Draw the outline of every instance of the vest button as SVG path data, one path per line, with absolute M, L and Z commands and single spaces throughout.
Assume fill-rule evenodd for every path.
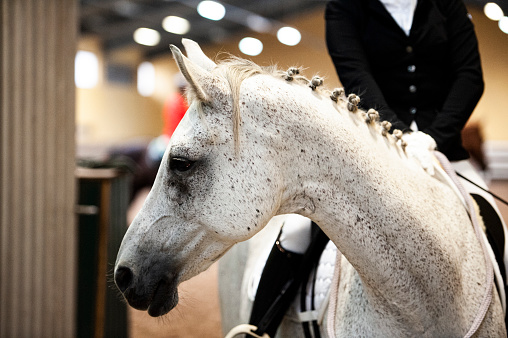
M 409 110 L 410 114 L 415 115 L 417 111 L 417 108 L 413 107 L 412 106 Z
M 407 71 L 411 73 L 415 72 L 416 68 L 416 66 L 414 65 L 410 65 L 407 67 Z
M 415 93 L 417 91 L 417 87 L 414 85 L 410 85 L 409 88 L 409 92 L 411 93 Z
M 407 46 L 406 49 L 407 54 L 408 53 L 412 53 L 413 51 L 413 47 L 411 46 Z

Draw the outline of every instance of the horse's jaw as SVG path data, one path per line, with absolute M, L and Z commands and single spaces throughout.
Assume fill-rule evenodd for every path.
M 139 310 L 147 310 L 149 315 L 156 317 L 164 315 L 173 309 L 178 303 L 178 285 L 205 270 L 216 261 L 230 248 L 232 244 L 223 243 L 205 230 L 203 225 L 180 221 L 168 216 L 161 217 L 150 220 L 150 216 L 146 217 L 143 215 L 150 214 L 150 210 L 142 210 L 128 229 L 119 251 L 114 273 L 115 283 L 130 306 Z

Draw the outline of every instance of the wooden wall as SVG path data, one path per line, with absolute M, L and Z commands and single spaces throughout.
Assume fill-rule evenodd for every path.
M 74 63 L 77 35 L 77 0 L 1 0 L 0 8 L 0 196 L 0 337 L 73 337 L 75 324 L 75 275 L 76 271 L 74 202 L 75 198 L 74 162 L 75 146 L 75 104 Z

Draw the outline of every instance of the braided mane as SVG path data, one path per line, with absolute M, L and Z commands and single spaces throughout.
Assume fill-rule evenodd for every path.
M 315 75 L 310 80 L 301 74 L 300 68 L 295 67 L 291 67 L 286 71 L 279 70 L 275 64 L 264 68 L 249 60 L 230 55 L 225 59 L 220 61 L 212 72 L 226 79 L 231 89 L 233 105 L 233 130 L 236 150 L 238 150 L 239 144 L 239 129 L 241 120 L 239 99 L 241 83 L 246 79 L 256 75 L 268 75 L 304 86 L 324 97 L 328 98 L 335 102 L 334 106 L 339 113 L 350 112 L 350 117 L 358 119 L 367 123 L 369 127 L 380 133 L 385 137 L 393 144 L 405 150 L 406 144 L 402 138 L 402 131 L 395 129 L 390 134 L 391 123 L 387 121 L 379 122 L 379 113 L 374 109 L 370 109 L 366 111 L 358 107 L 361 98 L 353 93 L 346 96 L 343 88 L 336 88 L 331 91 L 323 86 L 324 81 L 322 77 Z

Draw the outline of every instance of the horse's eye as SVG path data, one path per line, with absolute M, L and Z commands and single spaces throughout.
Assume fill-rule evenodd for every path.
M 170 170 L 175 171 L 184 172 L 190 170 L 193 166 L 195 162 L 196 161 L 192 161 L 185 158 L 175 157 L 174 157 L 170 159 L 169 167 L 170 165 Z

